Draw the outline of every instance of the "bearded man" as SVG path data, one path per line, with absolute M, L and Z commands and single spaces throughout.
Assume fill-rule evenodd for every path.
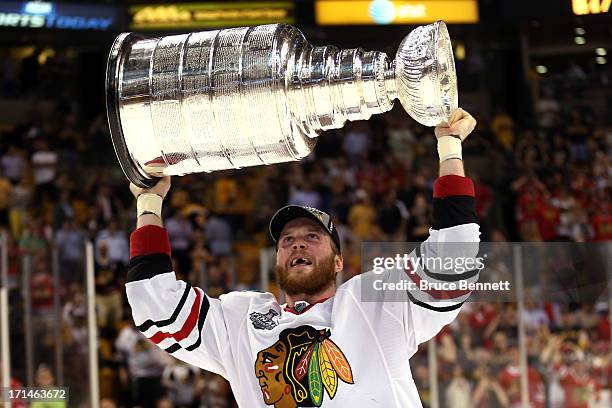
M 286 295 L 286 304 L 280 304 L 273 294 L 245 291 L 226 294 L 216 299 L 208 297 L 203 290 L 177 279 L 172 269 L 168 238 L 160 216 L 162 201 L 170 187 L 170 178 L 163 178 L 150 190 L 130 186 L 138 202 L 137 228 L 131 235 L 131 258 L 126 290 L 137 328 L 152 342 L 177 358 L 223 376 L 230 382 L 235 397 L 240 407 L 422 407 L 408 361 L 420 344 L 429 340 L 456 317 L 462 304 L 469 296 L 469 290 L 438 289 L 460 281 L 477 282 L 479 270 L 431 269 L 417 262 L 357 275 L 337 288 L 336 276 L 343 268 L 341 240 L 328 214 L 310 207 L 288 206 L 279 210 L 270 221 L 270 233 L 276 244 L 276 266 L 279 282 Z M 474 185 L 464 174 L 461 145 L 477 124 L 467 112 L 457 109 L 447 125 L 435 128 L 440 162 L 439 177 L 434 184 L 432 225 L 428 239 L 411 254 L 411 259 L 430 256 L 445 257 L 446 243 L 461 242 L 470 244 L 448 253 L 466 258 L 476 257 L 480 233 L 475 212 Z M 378 293 L 377 301 L 364 301 L 361 295 L 385 282 L 410 282 L 412 287 L 399 291 Z

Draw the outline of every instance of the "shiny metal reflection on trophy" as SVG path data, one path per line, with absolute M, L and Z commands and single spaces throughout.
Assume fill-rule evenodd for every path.
M 162 175 L 180 175 L 300 160 L 312 151 L 320 134 L 325 130 L 341 128 L 348 121 L 365 120 L 376 114 L 391 110 L 397 97 L 409 115 L 423 125 L 434 126 L 446 121 L 458 104 L 457 85 L 452 48 L 446 25 L 440 21 L 433 24 L 417 27 L 404 38 L 393 62 L 383 52 L 310 45 L 298 28 L 283 24 L 276 24 L 208 31 L 146 39 L 134 33 L 121 33 L 113 44 L 107 64 L 106 81 L 107 114 L 113 142 L 121 167 L 129 180 L 142 187 L 152 186 Z

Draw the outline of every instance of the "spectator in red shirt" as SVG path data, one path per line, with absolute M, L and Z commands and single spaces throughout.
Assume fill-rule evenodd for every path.
M 22 388 L 23 384 L 16 379 L 15 378 L 11 378 L 10 383 L 10 389 L 14 390 L 18 388 Z M 19 401 L 13 400 L 11 404 L 12 408 L 25 408 L 28 406 L 26 403 Z M 2 384 L 2 370 L 0 370 L 0 384 Z M 0 361 L 0 367 L 1 365 L 1 359 Z
M 580 204 L 584 207 L 588 207 L 589 205 L 590 194 L 593 190 L 593 183 L 585 173 L 584 169 L 576 169 L 572 175 L 572 179 L 570 183 L 570 187 L 573 195 Z
M 521 399 L 520 382 L 521 377 L 519 349 L 514 345 L 509 351 L 511 362 L 501 372 L 499 376 L 499 382 L 507 393 L 510 401 L 509 407 L 514 408 L 522 407 Z M 535 408 L 543 408 L 545 405 L 545 395 L 544 386 L 539 374 L 534 367 L 529 366 L 527 374 L 528 378 L 528 395 L 530 407 Z
M 591 225 L 593 229 L 594 234 L 593 241 L 612 241 L 612 213 L 610 210 L 610 205 L 609 201 L 604 201 L 597 206 L 597 210 L 595 214 L 591 219 Z
M 489 187 L 480 181 L 480 176 L 476 173 L 471 173 L 467 176 L 473 180 L 476 199 L 476 213 L 481 225 L 481 232 L 487 238 L 490 234 L 490 223 L 488 217 L 489 211 L 493 203 L 493 193 Z
M 588 408 L 592 405 L 589 403 L 595 400 L 600 387 L 596 379 L 588 371 L 588 365 L 584 358 L 575 356 L 573 362 L 567 367 L 560 368 L 560 383 L 564 391 L 564 408 Z
M 492 322 L 497 314 L 495 303 L 491 302 L 480 302 L 476 303 L 477 307 L 475 311 L 470 315 L 470 324 L 473 330 L 477 332 L 481 331 L 486 327 Z
M 596 305 L 596 310 L 598 313 L 598 319 L 596 327 L 596 338 L 601 341 L 610 344 L 611 336 L 611 331 L 610 320 L 608 310 L 608 306 L 606 302 L 602 302 Z M 612 360 L 610 363 L 612 364 Z
M 54 286 L 52 277 L 48 269 L 47 263 L 43 256 L 38 256 L 34 259 L 33 266 L 33 273 L 31 277 L 31 288 L 32 292 L 31 296 L 33 309 L 38 312 L 50 312 L 53 308 L 53 298 Z
M 539 204 L 538 217 L 538 226 L 541 237 L 545 241 L 554 241 L 557 237 L 557 232 L 560 214 L 558 209 L 553 204 L 550 199 L 550 195 L 546 193 L 545 195 Z
M 530 175 L 523 176 L 517 180 L 512 184 L 512 189 L 517 192 L 518 196 L 516 207 L 516 217 L 517 225 L 521 230 L 524 224 L 533 221 L 538 221 L 541 212 L 543 197 L 547 192 L 546 188 L 534 175 L 530 174 Z
M 480 181 L 479 177 L 474 172 L 471 176 L 474 183 L 475 192 L 476 198 L 476 211 L 477 215 L 480 220 L 485 219 L 488 215 L 489 210 L 493 201 L 493 195 L 490 188 L 486 185 Z

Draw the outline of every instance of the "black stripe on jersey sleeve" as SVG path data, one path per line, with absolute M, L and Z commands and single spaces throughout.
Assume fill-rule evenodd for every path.
M 481 270 L 476 269 L 464 272 L 460 274 L 448 273 L 437 273 L 429 271 L 423 263 L 420 267 L 426 275 L 432 279 L 448 282 L 456 282 L 462 280 L 467 280 L 472 278 L 478 274 Z M 421 258 L 422 254 L 421 255 L 420 245 L 417 245 L 415 249 L 416 255 L 417 258 Z
M 198 348 L 201 344 L 202 330 L 205 320 L 206 315 L 209 309 L 209 302 L 207 297 L 204 293 L 200 311 L 198 325 L 198 338 L 196 342 L 189 346 L 184 349 L 187 351 L 192 351 Z M 171 354 L 183 348 L 179 343 L 175 343 L 175 344 L 163 350 Z
M 443 198 L 433 198 L 433 213 L 432 228 L 438 230 L 459 225 L 478 222 L 475 209 L 476 202 L 474 197 L 468 196 L 450 196 Z
M 127 282 L 131 282 L 148 279 L 160 274 L 171 272 L 173 269 L 171 259 L 167 254 L 161 253 L 156 253 L 154 254 L 136 256 L 129 261 L 128 267 Z
M 199 316 L 198 327 L 198 340 L 193 344 L 185 348 L 188 351 L 192 351 L 196 349 L 200 346 L 201 342 L 202 330 L 205 320 L 207 314 L 209 310 L 210 303 L 206 294 L 203 294 L 203 298 Z
M 420 301 L 415 298 L 407 291 L 408 299 L 409 297 L 410 301 L 416 305 L 420 306 L 429 310 L 440 312 L 448 312 L 453 311 L 458 309 L 462 306 L 464 302 L 459 303 L 455 305 L 449 306 L 434 306 L 427 303 L 423 302 Z
M 186 283 L 186 287 L 180 300 L 172 314 L 170 318 L 162 320 L 156 322 L 151 320 L 146 321 L 136 328 L 142 332 L 144 332 L 154 325 L 158 327 L 162 327 L 167 326 L 173 323 L 182 309 L 187 299 L 189 292 L 192 286 Z
M 176 343 L 171 346 L 163 350 L 170 354 L 173 353 L 178 350 L 182 348 L 178 343 Z

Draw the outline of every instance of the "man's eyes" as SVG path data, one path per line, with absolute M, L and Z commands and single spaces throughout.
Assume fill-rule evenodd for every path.
M 315 233 L 309 233 L 305 236 L 310 240 L 317 240 L 320 238 L 319 234 Z M 290 243 L 294 240 L 294 236 L 289 236 L 289 235 L 282 238 L 282 242 L 285 243 Z

